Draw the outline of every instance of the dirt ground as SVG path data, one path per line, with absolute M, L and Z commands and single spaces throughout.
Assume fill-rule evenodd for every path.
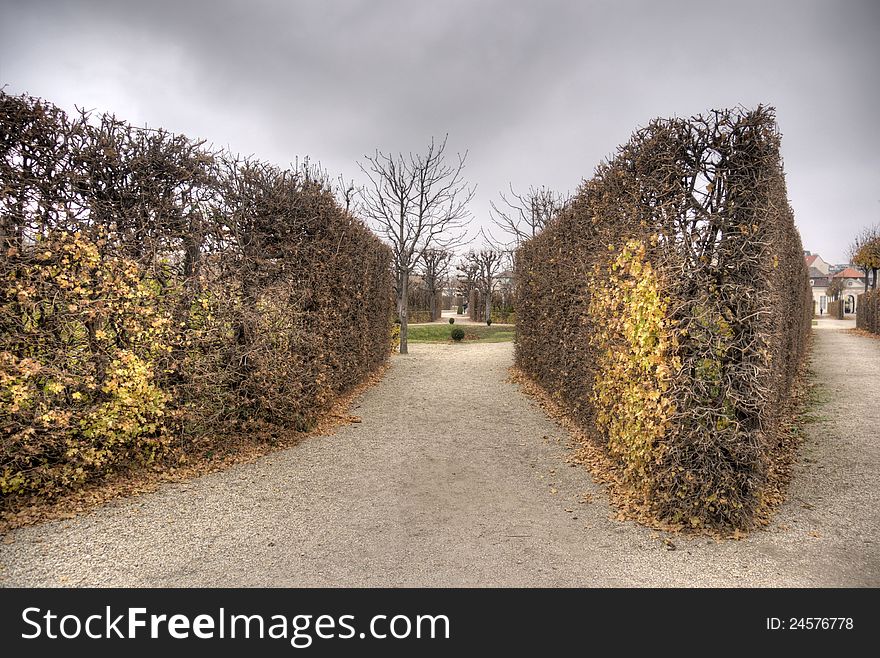
M 115 501 L 78 518 L 19 529 L 8 533 L 0 546 L 0 586 L 872 586 L 880 586 L 880 414 L 875 393 L 880 389 L 880 341 L 843 331 L 853 324 L 824 320 L 816 326 L 812 367 L 821 384 L 816 395 L 828 401 L 814 410 L 788 499 L 768 528 L 739 541 L 661 535 L 631 522 L 617 522 L 604 493 L 582 468 L 566 465 L 569 437 L 507 378 L 513 344 L 413 344 L 409 356 L 396 356 L 384 381 L 367 392 L 352 410 L 363 422 L 342 427 L 332 436 L 315 436 L 288 450 L 183 483 L 163 485 L 157 492 Z

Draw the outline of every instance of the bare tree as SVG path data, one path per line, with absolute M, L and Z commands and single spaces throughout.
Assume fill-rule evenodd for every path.
M 492 294 L 496 285 L 505 260 L 503 251 L 493 249 L 483 249 L 477 252 L 471 251 L 465 255 L 465 260 L 471 266 L 476 287 L 483 296 L 485 303 L 485 320 L 490 319 L 492 306 Z
M 507 258 L 499 277 L 498 290 L 500 294 L 502 308 L 505 312 L 509 312 L 512 307 L 512 301 L 514 297 L 514 285 L 512 275 L 512 258 Z
M 570 195 L 556 192 L 544 186 L 537 188 L 532 187 L 524 194 L 515 193 L 511 183 L 509 196 L 500 193 L 500 203 L 491 202 L 490 217 L 495 225 L 510 239 L 506 242 L 492 239 L 492 242 L 508 248 L 514 248 L 524 241 L 537 235 L 547 223 L 570 203 Z
M 880 268 L 880 224 L 873 227 L 866 227 L 860 232 L 851 245 L 849 251 L 850 261 L 865 273 L 865 293 L 869 289 L 869 279 L 872 279 L 871 288 L 877 289 L 877 275 Z
M 471 292 L 475 289 L 478 269 L 475 264 L 469 261 L 465 256 L 456 266 L 457 274 L 457 285 L 456 294 L 462 296 L 466 304 L 470 303 Z M 469 315 L 473 318 L 473 309 L 469 309 Z
M 437 293 L 442 290 L 449 271 L 450 264 L 453 256 L 452 252 L 444 249 L 429 248 L 422 253 L 421 268 L 425 288 L 430 296 L 430 311 L 432 320 L 438 319 L 440 309 L 437 308 Z
M 467 153 L 457 155 L 453 163 L 447 163 L 445 151 L 447 141 L 445 137 L 442 142 L 431 141 L 426 153 L 417 155 L 385 154 L 377 150 L 373 156 L 365 156 L 366 162 L 358 165 L 370 181 L 360 192 L 361 210 L 392 248 L 398 313 L 400 321 L 400 354 L 407 354 L 407 324 L 409 278 L 427 250 L 432 248 L 447 249 L 460 239 L 459 231 L 469 216 L 467 205 L 474 195 L 474 188 L 467 184 L 463 175 Z
M 826 291 L 832 301 L 839 301 L 846 289 L 845 284 L 845 279 L 842 277 L 833 277 Z

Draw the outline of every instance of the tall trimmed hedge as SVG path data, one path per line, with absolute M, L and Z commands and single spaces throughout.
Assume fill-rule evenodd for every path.
M 874 289 L 859 295 L 858 299 L 856 319 L 857 323 L 857 328 L 873 333 L 880 334 L 880 290 Z
M 845 319 L 844 318 L 844 300 L 837 300 L 828 303 L 827 311 L 829 317 L 841 320 Z
M 210 151 L 201 143 L 163 131 L 134 128 L 111 116 L 68 115 L 47 102 L 0 93 L 0 494 L 52 493 L 103 476 L 118 466 L 213 448 L 234 437 L 272 438 L 284 430 L 309 428 L 335 398 L 373 373 L 388 356 L 393 306 L 389 248 L 337 203 L 325 175 L 310 166 L 289 170 Z
M 655 120 L 639 131 L 581 187 L 571 206 L 516 252 L 517 366 L 561 402 L 571 415 L 609 450 L 632 493 L 656 519 L 696 527 L 747 527 L 766 502 L 768 475 L 781 448 L 780 420 L 805 351 L 810 324 L 811 301 L 800 240 L 787 199 L 779 149 L 780 139 L 772 109 L 761 107 L 753 111 L 717 111 L 690 119 Z

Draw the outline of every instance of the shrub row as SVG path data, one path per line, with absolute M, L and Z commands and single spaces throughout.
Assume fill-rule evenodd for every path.
M 517 366 L 556 398 L 585 429 L 608 449 L 635 501 L 655 519 L 697 528 L 748 527 L 767 502 L 768 476 L 781 449 L 780 419 L 805 352 L 810 323 L 811 300 L 800 242 L 787 199 L 779 150 L 780 139 L 772 109 L 761 107 L 753 111 L 717 111 L 690 119 L 655 120 L 639 131 L 581 187 L 571 206 L 516 252 Z
M 160 130 L 136 129 L 111 116 L 68 115 L 47 102 L 0 93 L 0 491 L 4 495 L 55 492 L 104 475 L 116 467 L 209 449 L 236 435 L 271 438 L 283 431 L 308 428 L 336 397 L 375 371 L 388 357 L 392 306 L 389 249 L 336 202 L 325 173 L 307 165 L 291 170 L 208 150 L 203 144 Z
M 866 292 L 858 297 L 857 310 L 857 328 L 873 333 L 880 334 L 880 290 L 877 289 Z

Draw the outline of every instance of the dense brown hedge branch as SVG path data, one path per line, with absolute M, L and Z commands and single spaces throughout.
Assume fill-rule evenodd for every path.
M 600 165 L 594 178 L 583 185 L 569 206 L 516 252 L 517 365 L 545 389 L 554 392 L 576 419 L 615 454 L 633 490 L 657 519 L 698 527 L 748 527 L 765 503 L 763 495 L 768 468 L 780 446 L 780 415 L 803 357 L 810 324 L 810 297 L 800 241 L 787 200 L 773 109 L 760 107 L 753 111 L 716 111 L 689 119 L 656 120 L 636 133 L 611 161 Z
M 163 131 L 134 128 L 112 116 L 81 113 L 72 117 L 42 100 L 0 94 L 0 489 L 4 495 L 54 491 L 102 476 L 119 464 L 176 457 L 211 446 L 235 431 L 268 438 L 288 428 L 305 429 L 339 395 L 375 372 L 387 358 L 393 304 L 389 249 L 335 200 L 327 175 L 307 163 L 290 171 L 207 149 L 203 143 Z

